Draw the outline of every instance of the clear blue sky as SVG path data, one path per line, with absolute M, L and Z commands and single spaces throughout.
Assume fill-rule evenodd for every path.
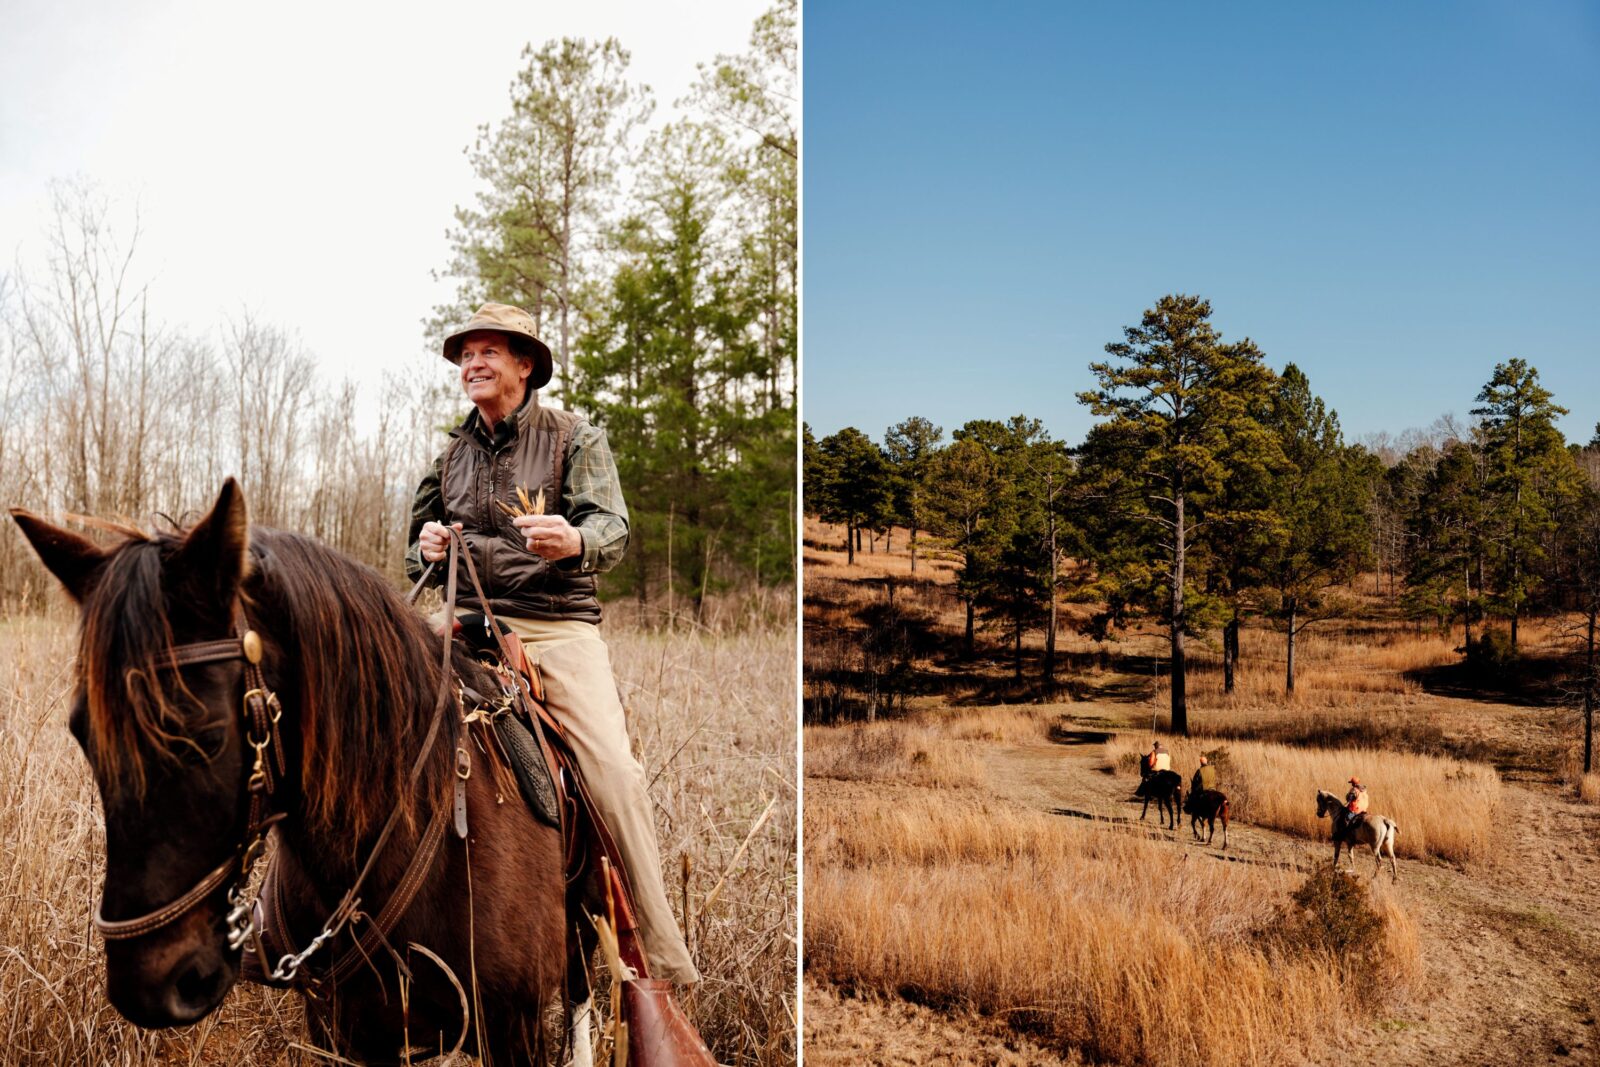
M 1165 292 L 1207 296 L 1225 338 L 1254 337 L 1276 369 L 1295 361 L 1339 413 L 1348 437 L 1425 425 L 1447 411 L 1465 417 L 1496 362 L 1524 356 L 1571 413 L 1562 430 L 1587 442 L 1600 413 L 1600 4 L 1571 0 L 1489 3 L 867 3 L 807 0 L 804 10 L 804 416 L 819 436 L 853 424 L 880 440 L 885 426 L 918 413 L 950 430 L 975 417 L 1038 416 L 1057 438 L 1078 443 L 1091 419 L 1073 396 L 1092 383 L 1086 365 Z

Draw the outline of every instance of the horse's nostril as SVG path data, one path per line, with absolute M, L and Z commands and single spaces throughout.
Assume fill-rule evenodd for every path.
M 194 963 L 186 967 L 173 984 L 173 996 L 171 1004 L 175 1017 L 192 1016 L 197 1018 L 213 1008 L 219 998 L 225 978 L 223 967 Z

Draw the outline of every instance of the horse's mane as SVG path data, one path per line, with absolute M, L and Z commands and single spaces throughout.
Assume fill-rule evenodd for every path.
M 301 734 L 301 784 L 306 818 L 313 828 L 328 828 L 336 821 L 354 831 L 352 844 L 399 806 L 408 822 L 414 821 L 417 796 L 441 796 L 459 722 L 448 710 L 419 791 L 406 788 L 411 765 L 432 720 L 439 685 L 440 645 L 420 614 L 389 586 L 378 572 L 304 536 L 252 526 L 252 563 L 242 591 L 247 618 L 281 651 L 280 698 Z M 177 673 L 159 668 L 174 644 L 167 601 L 185 577 L 163 577 L 163 567 L 183 544 L 182 531 L 127 540 L 110 554 L 92 593 L 85 599 L 79 671 L 86 695 L 88 736 L 102 770 L 114 787 L 144 790 L 149 755 L 172 758 L 180 746 L 194 747 L 182 725 L 197 703 L 185 688 L 171 686 Z M 217 618 L 218 632 L 200 639 L 226 636 L 226 615 Z
M 432 721 L 440 682 L 440 643 L 420 614 L 375 571 L 303 535 L 255 528 L 251 536 L 260 560 L 253 595 L 271 620 L 272 636 L 293 658 L 300 683 L 294 702 L 302 739 L 302 783 L 307 817 L 314 826 L 329 827 L 337 816 L 359 838 L 399 806 L 408 822 L 414 821 L 417 798 L 442 796 L 443 779 L 449 774 L 460 717 L 448 709 L 419 791 L 407 788 L 411 766 Z M 457 655 L 455 667 L 462 671 L 466 657 Z

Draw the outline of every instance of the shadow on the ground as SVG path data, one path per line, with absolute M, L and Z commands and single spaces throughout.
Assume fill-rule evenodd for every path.
M 1404 676 L 1430 694 L 1490 703 L 1543 708 L 1558 706 L 1565 702 L 1568 695 L 1562 683 L 1579 668 L 1571 655 L 1556 656 L 1524 657 L 1504 667 L 1492 668 L 1464 661 L 1406 672 Z

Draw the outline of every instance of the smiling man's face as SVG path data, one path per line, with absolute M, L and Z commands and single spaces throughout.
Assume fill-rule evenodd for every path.
M 533 361 L 517 356 L 513 351 L 508 337 L 499 331 L 479 330 L 467 334 L 462 342 L 459 364 L 461 380 L 465 394 L 491 422 L 497 422 L 518 407 L 526 393 L 526 382 L 533 370 Z

